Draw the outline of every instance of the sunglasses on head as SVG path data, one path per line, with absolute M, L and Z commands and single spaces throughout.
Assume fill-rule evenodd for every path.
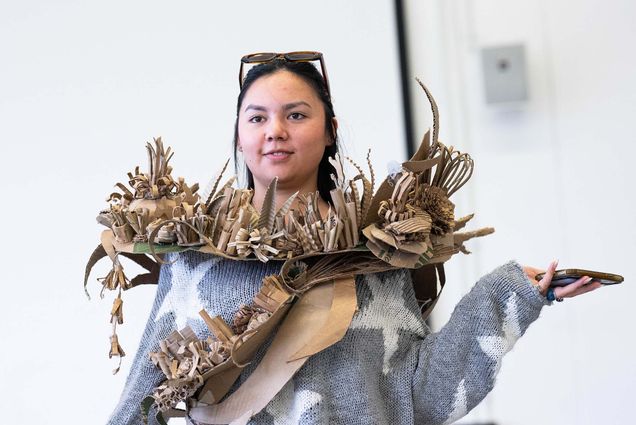
M 244 64 L 259 64 L 271 62 L 275 60 L 284 60 L 290 62 L 306 62 L 319 61 L 322 75 L 327 92 L 331 97 L 330 88 L 323 56 L 323 53 L 312 51 L 295 51 L 297 52 L 280 53 L 266 52 L 249 54 L 242 57 L 239 72 L 239 84 L 241 89 L 242 89 L 244 77 Z

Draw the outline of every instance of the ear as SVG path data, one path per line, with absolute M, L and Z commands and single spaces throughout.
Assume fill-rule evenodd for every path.
M 334 143 L 337 137 L 338 123 L 337 119 L 334 117 L 331 119 L 332 121 L 333 134 L 331 135 L 331 139 L 328 145 L 330 145 Z
M 237 139 L 237 149 L 239 152 L 243 152 L 243 150 L 242 146 L 239 139 L 238 141 Z

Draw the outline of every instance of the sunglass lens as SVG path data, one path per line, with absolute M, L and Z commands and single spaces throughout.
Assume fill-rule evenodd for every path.
M 267 62 L 272 60 L 278 55 L 275 53 L 258 53 L 253 55 L 252 55 L 245 57 L 244 56 L 243 62 L 248 63 L 258 63 Z
M 293 53 L 288 53 L 286 56 L 287 59 L 293 61 L 311 61 L 316 60 L 320 58 L 320 54 L 313 52 L 291 52 Z

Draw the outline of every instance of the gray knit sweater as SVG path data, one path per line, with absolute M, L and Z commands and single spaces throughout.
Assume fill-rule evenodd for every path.
M 358 310 L 345 336 L 340 342 L 310 358 L 294 377 L 249 424 L 447 424 L 456 421 L 479 403 L 492 388 L 503 356 L 536 318 L 546 301 L 531 284 L 520 266 L 511 261 L 483 277 L 458 304 L 449 321 L 439 333 L 432 333 L 420 317 L 408 271 L 402 270 L 357 277 Z M 203 307 L 212 315 L 218 314 L 230 324 L 234 313 L 241 303 L 249 303 L 258 291 L 265 275 L 278 273 L 282 262 L 233 261 L 195 252 L 173 254 L 174 264 L 162 267 L 154 305 L 120 400 L 108 423 L 120 425 L 142 423 L 139 404 L 165 377 L 151 362 L 148 354 L 159 349 L 158 342 L 172 332 L 188 325 L 203 339 L 209 332 L 197 313 Z M 237 385 L 246 380 L 263 355 L 263 349 L 242 374 Z

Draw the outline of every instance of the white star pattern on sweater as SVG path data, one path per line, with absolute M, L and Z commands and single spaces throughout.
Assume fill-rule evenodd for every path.
M 308 390 L 302 390 L 295 393 L 293 381 L 289 381 L 281 390 L 271 402 L 267 405 L 266 410 L 274 419 L 274 425 L 294 425 L 298 424 L 303 414 L 309 409 L 321 402 L 322 398 L 321 394 Z
M 521 335 L 521 329 L 519 324 L 517 308 L 517 302 L 518 296 L 513 292 L 506 303 L 505 310 L 505 315 L 502 328 L 504 335 L 503 337 L 497 336 L 486 336 L 478 337 L 477 339 L 481 349 L 489 358 L 496 362 L 494 373 L 498 371 L 501 365 L 501 360 L 504 354 L 511 350 L 515 343 Z
M 171 296 L 165 298 L 156 315 L 155 322 L 159 321 L 163 315 L 172 312 L 175 318 L 177 329 L 181 329 L 187 325 L 187 319 L 202 320 L 198 314 L 204 307 L 199 297 L 198 284 L 212 266 L 219 260 L 218 257 L 209 257 L 211 258 L 198 264 L 193 268 L 181 258 L 172 265 Z M 189 280 L 182 278 L 189 275 Z
M 384 345 L 383 372 L 385 376 L 390 370 L 390 359 L 398 349 L 399 331 L 406 330 L 418 335 L 424 335 L 424 329 L 421 318 L 406 307 L 403 292 L 406 279 L 401 279 L 398 285 L 392 282 L 390 286 L 385 283 L 375 274 L 369 274 L 366 279 L 373 296 L 372 300 L 366 308 L 354 315 L 350 329 L 377 329 L 382 331 Z M 380 316 L 384 320 L 377 320 Z
M 451 424 L 460 418 L 466 415 L 467 411 L 467 399 L 466 394 L 465 379 L 462 379 L 458 386 L 454 396 L 453 409 L 447 420 L 444 423 L 444 425 Z

